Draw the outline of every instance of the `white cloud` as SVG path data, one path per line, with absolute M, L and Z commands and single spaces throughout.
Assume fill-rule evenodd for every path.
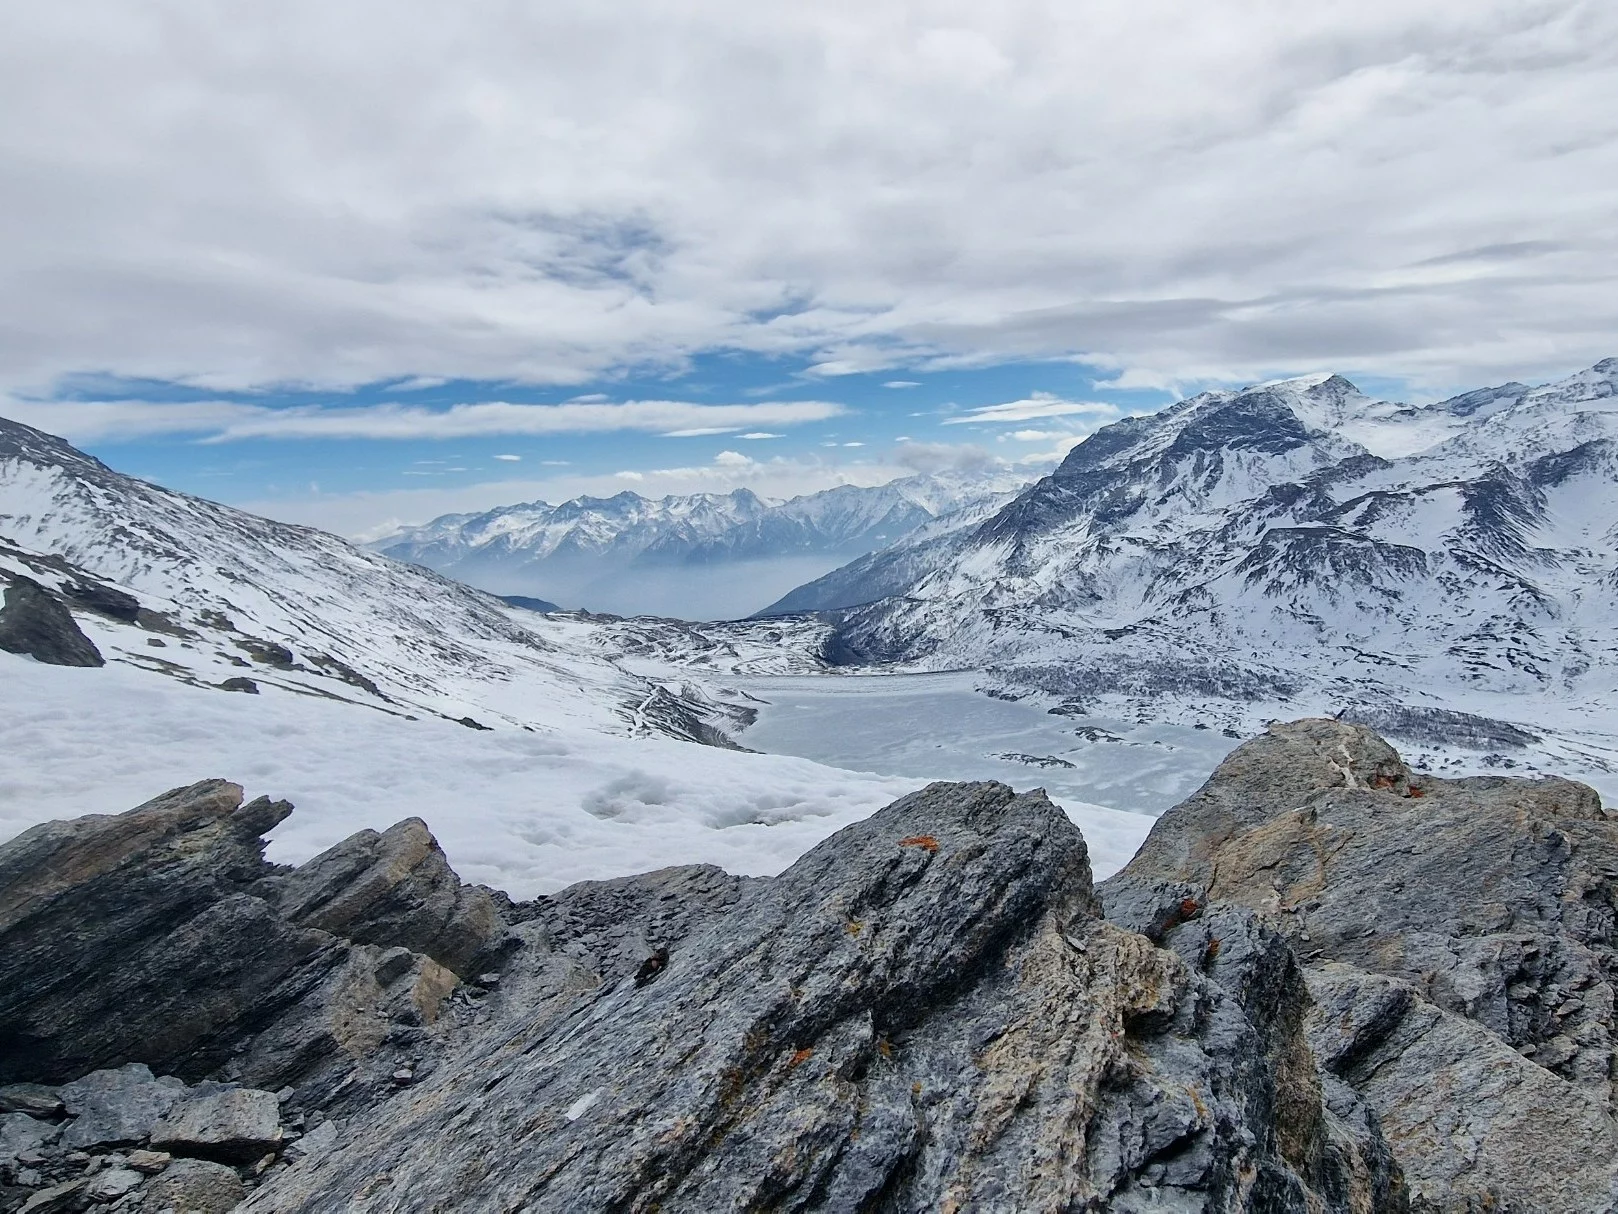
M 522 458 L 520 455 L 512 454 L 497 454 L 492 457 L 497 461 L 512 462 L 520 462 Z
M 1098 424 L 1117 419 L 1123 413 L 1117 406 L 1102 402 L 1086 402 L 1065 400 L 1050 393 L 1037 391 L 1025 399 L 972 409 L 961 415 L 949 418 L 941 423 L 947 425 L 982 423 L 1006 423 L 1057 417 L 1084 417 L 1099 419 Z
M 92 402 L 47 402 L 16 400 L 0 402 L 0 413 L 73 440 L 114 440 L 165 434 L 194 434 L 211 443 L 255 439 L 448 439 L 485 436 L 640 431 L 686 434 L 725 434 L 750 423 L 790 425 L 827 419 L 848 412 L 840 403 L 815 401 L 707 405 L 676 401 L 632 401 L 621 403 L 520 404 L 503 402 L 467 403 L 439 409 L 394 404 L 324 407 L 274 407 L 226 402 L 169 404 L 134 401 Z
M 785 436 L 777 433 L 758 431 L 739 434 L 736 437 L 743 440 L 749 440 L 754 441 L 763 440 L 778 439 Z
M 841 444 L 845 448 L 857 448 L 865 446 L 865 443 L 861 441 L 847 441 Z
M 714 465 L 723 468 L 729 468 L 750 467 L 755 462 L 745 455 L 734 451 L 725 450 L 718 453 L 714 458 Z
M 890 389 L 904 389 L 913 388 L 921 386 L 920 382 L 916 381 L 896 380 L 883 382 L 882 387 Z
M 9 253 L 0 299 L 0 387 L 46 391 L 60 376 L 95 372 L 224 388 L 470 379 L 584 385 L 631 368 L 669 371 L 715 350 L 807 359 L 825 376 L 895 367 L 921 371 L 1020 358 L 1085 358 L 1139 384 L 1252 378 L 1309 366 L 1474 384 L 1499 375 L 1550 376 L 1615 352 L 1618 250 L 1610 219 L 1618 156 L 1610 121 L 1618 6 L 1581 0 L 1370 0 L 1351 5 L 1138 3 L 1078 6 L 1035 0 L 763 6 L 732 0 L 601 5 L 442 5 L 419 0 L 287 0 L 218 19 L 208 5 L 16 4 L 0 47 L 0 108 L 24 120 L 0 127 L 0 240 Z
M 679 438 L 696 437 L 706 437 L 734 433 L 738 427 L 730 426 L 718 426 L 714 427 L 694 427 L 664 432 L 663 437 Z

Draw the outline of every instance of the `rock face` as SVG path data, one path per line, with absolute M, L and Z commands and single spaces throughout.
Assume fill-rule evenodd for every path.
M 1079 831 L 1043 796 L 982 784 L 930 786 L 821 844 L 780 877 L 741 884 L 706 870 L 671 870 L 635 881 L 604 883 L 533 914 L 500 988 L 557 967 L 562 923 L 589 930 L 591 905 L 641 916 L 681 886 L 700 890 L 698 915 L 640 938 L 658 964 L 628 968 L 636 952 L 614 954 L 594 984 L 564 981 L 506 1008 L 492 1029 L 412 1093 L 408 1105 L 363 1118 L 317 1169 L 291 1169 L 254 1194 L 250 1210 L 532 1209 L 536 1210 L 1371 1209 L 1345 1196 L 1355 1190 L 1400 1192 L 1373 1129 L 1359 1150 L 1333 1151 L 1333 1127 L 1301 1035 L 1307 998 L 1296 962 L 1278 938 L 1239 963 L 1258 996 L 1227 988 L 1173 954 L 1101 920 Z
M 1616 1210 L 1612 1016 L 1618 825 L 1587 788 L 1559 780 L 1435 780 L 1413 772 L 1367 728 L 1329 720 L 1279 726 L 1235 752 L 1196 795 L 1161 819 L 1133 864 L 1096 890 L 1079 830 L 1043 796 L 989 784 L 935 784 L 834 835 L 777 878 L 741 879 L 702 865 L 580 885 L 525 904 L 461 885 L 420 821 L 355 836 L 295 871 L 265 864 L 258 836 L 288 811 L 217 780 L 174 792 L 127 814 L 40 826 L 0 849 L 0 1079 L 0 1196 L 0 1210 L 106 1205 L 252 1212 L 918 1210 L 1365 1212 Z
M 1102 887 L 1110 918 L 1178 947 L 1177 937 L 1206 931 L 1186 918 L 1208 904 L 1246 908 L 1284 937 L 1306 964 L 1315 1005 L 1308 1032 L 1323 1069 L 1355 1089 L 1375 1111 L 1417 1197 L 1440 1209 L 1606 1210 L 1618 1203 L 1614 983 L 1618 968 L 1618 817 L 1604 810 L 1592 789 L 1568 781 L 1485 778 L 1445 781 L 1414 774 L 1388 745 L 1364 727 L 1317 719 L 1278 726 L 1234 752 L 1199 792 L 1159 820 L 1134 862 Z
M 67 607 L 37 583 L 18 575 L 5 590 L 4 607 L 0 611 L 0 650 L 30 656 L 45 664 L 80 667 L 99 667 L 105 664 L 101 654 L 80 629 Z

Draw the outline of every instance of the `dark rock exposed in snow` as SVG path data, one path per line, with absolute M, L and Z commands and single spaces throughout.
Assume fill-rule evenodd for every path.
M 31 579 L 19 575 L 5 588 L 4 607 L 0 611 L 0 650 L 32 657 L 45 664 L 79 667 L 99 667 L 106 664 L 100 653 L 74 620 L 70 611 L 53 595 Z

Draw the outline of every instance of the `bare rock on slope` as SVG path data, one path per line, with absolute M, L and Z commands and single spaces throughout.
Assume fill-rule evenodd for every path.
M 1249 1004 L 1166 949 L 1100 920 L 1082 836 L 1045 796 L 981 784 L 932 786 L 831 837 L 781 876 L 730 889 L 711 883 L 715 912 L 666 945 L 662 966 L 562 988 L 548 1007 L 514 1007 L 403 1102 L 376 1108 L 350 1125 L 344 1143 L 313 1166 L 280 1173 L 248 1201 L 249 1211 L 399 1211 L 431 1208 L 660 1211 L 1010 1209 L 1371 1210 L 1354 1192 L 1399 1190 L 1396 1178 L 1358 1174 L 1330 1146 L 1320 1090 L 1301 1033 L 1307 998 L 1286 947 L 1254 951 L 1252 983 L 1269 994 Z M 514 970 L 553 962 L 564 912 L 554 906 L 523 924 L 539 933 L 510 960 Z M 592 898 L 637 899 L 623 886 Z
M 36 582 L 20 575 L 13 578 L 4 595 L 4 607 L 0 609 L 0 650 L 30 656 L 45 664 L 78 667 L 99 667 L 105 664 L 102 655 L 79 627 L 66 606 Z
M 461 882 L 423 821 L 411 817 L 380 833 L 368 830 L 355 834 L 294 871 L 268 879 L 262 890 L 291 921 L 361 942 L 403 946 L 425 954 L 459 974 L 466 974 L 479 955 L 498 939 L 504 929 L 489 893 Z
M 1285 938 L 1308 965 L 1317 1003 L 1309 1033 L 1329 1072 L 1359 1091 L 1387 1129 L 1415 1196 L 1441 1209 L 1606 1210 L 1618 1205 L 1618 1128 L 1614 1124 L 1614 978 L 1618 973 L 1618 822 L 1590 788 L 1564 780 L 1484 778 L 1445 781 L 1412 773 L 1393 749 L 1366 728 L 1327 719 L 1281 724 L 1231 754 L 1202 789 L 1160 819 L 1131 865 L 1101 886 L 1110 918 L 1183 950 L 1182 937 L 1203 938 L 1209 907 L 1244 907 Z M 1434 1101 L 1453 1107 L 1440 1118 Z

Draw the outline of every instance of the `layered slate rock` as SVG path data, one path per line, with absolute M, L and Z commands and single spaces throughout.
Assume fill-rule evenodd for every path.
M 1172 953 L 1100 919 L 1082 836 L 1045 796 L 981 784 L 930 786 L 822 843 L 779 878 L 739 883 L 704 870 L 664 870 L 639 891 L 626 881 L 522 912 L 490 1027 L 408 1097 L 357 1118 L 340 1148 L 270 1179 L 246 1208 L 265 1211 L 468 1209 L 593 1210 L 1364 1209 L 1377 1191 L 1397 1210 L 1403 1191 L 1373 1128 L 1337 1126 L 1326 1108 L 1301 1032 L 1307 995 L 1285 945 L 1254 950 L 1244 970 L 1256 995 L 1236 994 Z M 590 906 L 650 907 L 684 884 L 703 890 L 712 911 L 653 931 L 643 919 L 629 949 L 613 948 Z M 588 982 L 584 949 L 558 935 L 569 923 L 595 937 L 607 964 Z M 638 947 L 658 963 L 627 968 Z
M 1360 1093 L 1377 1115 L 1417 1196 L 1440 1209 L 1604 1210 L 1618 1206 L 1618 1126 L 1615 1122 L 1614 978 L 1618 973 L 1618 822 L 1590 788 L 1565 780 L 1486 777 L 1447 781 L 1413 773 L 1387 744 L 1363 726 L 1315 719 L 1276 726 L 1231 754 L 1202 789 L 1159 820 L 1135 860 L 1102 888 L 1110 917 L 1181 950 L 1211 939 L 1204 921 L 1218 907 L 1242 908 L 1279 935 L 1304 959 L 1315 1004 L 1308 1031 L 1324 1071 Z
M 380 833 L 368 830 L 350 837 L 297 870 L 268 880 L 263 888 L 290 921 L 337 934 L 357 942 L 395 944 L 425 954 L 457 973 L 468 973 L 476 960 L 504 931 L 493 899 L 486 891 L 462 884 L 424 822 L 411 817 Z
M 369 1058 L 382 1076 L 392 1072 L 459 980 L 452 971 L 409 946 L 449 940 L 465 952 L 488 930 L 489 898 L 459 888 L 430 837 L 410 828 L 418 863 L 394 875 L 394 887 L 413 890 L 425 920 L 392 903 L 392 913 L 355 914 L 325 930 L 282 912 L 278 899 L 285 886 L 319 888 L 333 869 L 333 852 L 315 859 L 309 876 L 265 863 L 261 835 L 291 812 L 290 805 L 261 798 L 244 805 L 241 787 L 217 779 L 173 791 L 127 813 L 41 824 L 0 847 L 0 1080 L 59 1083 L 94 1070 L 134 1061 L 189 1080 L 218 1076 L 273 1090 L 312 1081 L 336 1085 Z M 333 851 L 347 856 L 366 845 L 349 840 Z M 367 939 L 363 944 L 341 933 L 350 925 Z
M 100 667 L 106 663 L 96 647 L 82 631 L 66 606 L 33 579 L 17 575 L 5 589 L 3 606 L 0 610 L 0 650 L 32 657 L 41 663 L 75 667 Z

